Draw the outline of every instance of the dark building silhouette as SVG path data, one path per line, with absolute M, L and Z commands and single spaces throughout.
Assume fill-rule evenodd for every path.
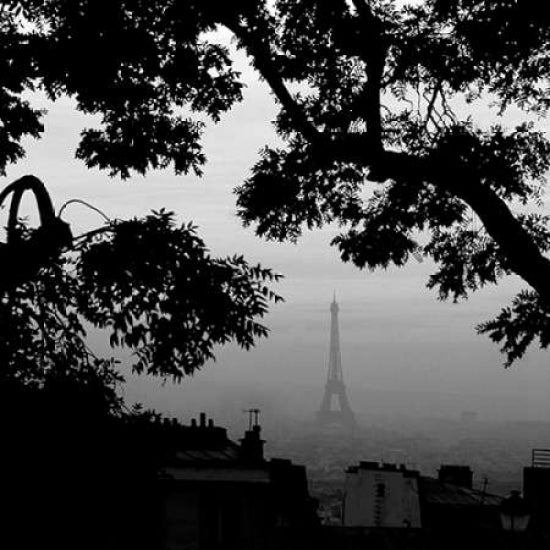
M 523 469 L 523 495 L 531 511 L 531 523 L 535 526 L 550 526 L 550 449 L 532 449 L 532 465 Z
M 265 460 L 260 425 L 252 425 L 238 444 L 229 439 L 225 429 L 215 426 L 202 415 L 200 421 L 180 429 L 179 443 L 165 465 L 161 489 L 163 508 L 163 547 L 168 550 L 253 549 L 267 548 L 276 540 L 279 548 L 304 547 L 311 538 L 311 531 L 317 524 L 316 503 L 309 495 L 305 468 L 294 464 L 288 460 L 277 459 Z
M 346 392 L 343 376 L 340 347 L 338 319 L 339 308 L 335 298 L 335 296 L 330 306 L 331 318 L 330 346 L 328 372 L 324 395 L 321 404 L 320 409 L 317 414 L 317 422 L 319 426 L 326 426 L 332 424 L 337 424 L 351 430 L 355 429 L 356 423 L 355 416 L 351 408 Z M 336 399 L 338 407 L 333 409 L 333 400 Z

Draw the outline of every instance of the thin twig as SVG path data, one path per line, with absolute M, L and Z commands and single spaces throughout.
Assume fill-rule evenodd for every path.
M 107 223 L 111 223 L 111 220 L 103 211 L 96 207 L 83 200 L 79 199 L 71 199 L 63 204 L 58 213 L 58 217 L 62 217 L 61 216 L 63 212 L 69 205 L 77 203 L 85 206 L 94 211 L 102 216 Z

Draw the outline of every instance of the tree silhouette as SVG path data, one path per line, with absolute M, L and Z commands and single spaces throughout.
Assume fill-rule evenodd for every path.
M 118 391 L 122 377 L 115 358 L 96 355 L 86 341 L 88 327 L 103 329 L 113 346 L 131 351 L 134 371 L 179 380 L 214 358 L 215 346 L 233 341 L 247 350 L 269 330 L 260 323 L 270 303 L 281 300 L 269 287 L 280 276 L 239 256 L 220 258 L 212 256 L 192 224 L 176 225 L 174 213 L 162 210 L 138 219 L 109 221 L 84 235 L 74 235 L 62 216 L 68 202 L 56 213 L 45 185 L 36 176 L 25 176 L 0 190 L 0 207 L 8 207 L 7 239 L 0 244 L 0 403 L 8 480 L 2 493 L 9 506 L 0 544 L 28 548 L 156 548 L 162 546 L 158 475 L 182 434 L 175 421 L 162 423 L 158 414 L 135 407 L 129 411 Z M 182 91 L 178 82 L 164 97 L 156 77 L 149 81 L 135 73 L 118 88 L 108 67 L 112 42 L 122 22 L 115 17 L 107 49 L 95 49 L 91 35 L 105 31 L 94 27 L 109 10 L 109 3 L 87 5 L 94 13 L 82 13 L 79 4 L 1 2 L 0 7 L 0 171 L 23 156 L 22 138 L 40 135 L 42 112 L 33 109 L 23 95 L 28 90 L 44 89 L 53 100 L 62 94 L 78 95 L 79 105 L 88 112 L 103 112 L 106 130 L 85 132 L 78 154 L 90 166 L 106 167 L 125 178 L 132 172 L 173 163 L 177 172 L 199 171 L 204 160 L 197 141 L 202 126 L 174 113 L 185 98 L 194 97 L 194 107 L 217 119 L 239 94 L 240 86 L 230 84 L 231 75 L 210 76 L 207 71 L 224 72 L 224 52 L 205 45 L 198 54 L 205 68 L 191 88 Z M 20 217 L 20 204 L 25 193 L 33 194 L 40 219 L 38 228 L 29 227 Z M 124 60 L 116 56 L 114 70 L 125 77 Z M 130 38 L 125 55 L 141 55 Z M 80 55 L 72 56 L 73 39 L 80 41 Z M 39 465 L 39 479 L 30 474 Z M 106 69 L 102 80 L 97 69 Z M 116 40 L 126 40 L 124 31 Z
M 2 547 L 34 548 L 41 545 L 62 549 L 149 549 L 162 547 L 160 505 L 158 477 L 167 459 L 174 451 L 174 439 L 182 440 L 176 422 L 161 422 L 160 415 L 137 408 L 126 410 L 114 388 L 108 388 L 104 373 L 94 368 L 76 370 L 73 365 L 70 371 L 55 370 L 41 383 L 23 383 L 19 380 L 2 375 L 0 386 L 0 410 L 3 420 L 4 465 L 9 475 L 5 479 L 3 497 L 8 504 L 0 537 Z M 38 469 L 44 473 L 38 478 L 29 474 Z
M 179 380 L 213 358 L 213 346 L 233 340 L 247 349 L 268 330 L 257 321 L 266 313 L 268 303 L 280 299 L 264 283 L 279 278 L 268 269 L 249 265 L 242 257 L 213 258 L 191 224 L 177 227 L 172 212 L 160 211 L 141 219 L 109 221 L 87 234 L 74 236 L 62 217 L 64 206 L 57 215 L 44 184 L 33 176 L 24 176 L 0 192 L 0 205 L 11 198 L 6 243 L 0 243 L 0 258 L 3 269 L 0 279 L 0 405 L 7 472 L 17 482 L 5 484 L 4 497 L 10 505 L 0 543 L 16 540 L 21 549 L 43 545 L 60 548 L 87 548 L 157 548 L 161 542 L 161 503 L 158 478 L 182 433 L 175 421 L 161 423 L 160 414 L 126 406 L 118 391 L 122 377 L 113 358 L 97 357 L 86 344 L 86 322 L 110 334 L 111 345 L 133 350 L 135 371 Z M 19 208 L 24 192 L 34 192 L 40 216 L 40 226 L 33 230 L 20 221 Z M 28 476 L 38 461 L 45 474 L 38 484 Z M 35 528 L 24 529 L 29 520 Z
M 76 155 L 87 164 L 124 176 L 171 165 L 177 173 L 199 172 L 205 160 L 199 144 L 204 122 L 193 118 L 194 111 L 216 120 L 241 97 L 242 82 L 232 66 L 229 50 L 216 42 L 215 29 L 229 29 L 259 75 L 269 86 L 281 109 L 275 124 L 285 147 L 264 149 L 251 177 L 237 189 L 239 213 L 245 224 L 254 224 L 259 235 L 272 239 L 297 239 L 303 230 L 336 221 L 343 229 L 333 241 L 343 259 L 368 268 L 404 265 L 412 255 L 430 256 L 437 266 L 427 285 L 438 289 L 441 298 L 459 299 L 514 272 L 529 285 L 496 319 L 478 327 L 501 344 L 510 365 L 537 337 L 542 348 L 550 345 L 550 274 L 548 217 L 537 209 L 549 163 L 550 145 L 533 122 L 508 129 L 497 117 L 513 107 L 532 115 L 543 115 L 548 111 L 549 19 L 541 4 L 522 0 L 427 0 L 412 3 L 389 0 L 241 0 L 230 2 L 203 0 L 98 1 L 97 0 L 3 2 L 1 55 L 0 162 L 4 165 L 22 156 L 21 137 L 40 134 L 40 115 L 21 97 L 24 90 L 40 88 L 53 99 L 65 94 L 75 98 L 79 110 L 101 116 L 100 127 L 84 130 Z M 495 111 L 495 124 L 489 126 L 468 107 L 478 102 Z
M 211 256 L 191 223 L 177 228 L 172 212 L 154 212 L 145 218 L 125 221 L 114 220 L 86 234 L 73 238 L 68 225 L 55 213 L 46 189 L 37 178 L 26 176 L 6 188 L 0 196 L 0 201 L 13 193 L 6 242 L 0 244 L 0 255 L 4 269 L 0 285 L 0 355 L 3 369 L 1 375 L 27 383 L 44 384 L 51 375 L 75 373 L 76 378 L 92 369 L 101 375 L 109 389 L 120 380 L 114 359 L 97 357 L 86 344 L 85 321 L 108 332 L 112 346 L 133 350 L 134 371 L 180 379 L 214 358 L 213 346 L 233 340 L 248 350 L 258 337 L 267 336 L 268 329 L 256 321 L 266 313 L 268 302 L 281 299 L 264 284 L 278 279 L 278 275 L 260 266 L 250 266 L 242 257 L 216 258 Z M 32 190 L 37 197 L 41 218 L 40 228 L 32 230 L 18 223 L 18 209 L 23 193 Z

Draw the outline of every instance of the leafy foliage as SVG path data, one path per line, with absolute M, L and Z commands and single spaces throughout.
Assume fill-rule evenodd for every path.
M 518 302 L 494 321 L 479 327 L 503 345 L 507 366 L 520 357 L 538 334 L 541 347 L 547 348 L 550 262 L 542 255 L 549 247 L 548 218 L 532 209 L 541 204 L 550 163 L 550 143 L 532 122 L 509 129 L 500 122 L 488 127 L 467 116 L 461 120 L 455 104 L 493 101 L 495 118 L 511 107 L 544 115 L 548 107 L 550 21 L 527 2 L 460 1 L 449 2 L 434 0 L 401 6 L 394 2 L 297 2 L 288 0 L 276 2 L 269 24 L 277 29 L 271 69 L 284 81 L 298 83 L 300 92 L 286 96 L 271 85 L 282 107 L 276 126 L 287 147 L 265 150 L 248 180 L 236 189 L 240 216 L 247 225 L 254 224 L 258 235 L 270 238 L 297 240 L 303 230 L 334 221 L 343 229 L 331 242 L 339 249 L 342 259 L 367 268 L 402 266 L 419 252 L 431 258 L 437 266 L 427 285 L 438 290 L 439 298 L 466 299 L 469 293 L 516 271 L 536 290 L 529 321 L 517 312 Z M 241 44 L 254 56 L 252 39 Z M 370 181 L 375 187 L 367 193 L 364 186 Z M 530 254 L 517 253 L 523 248 Z
M 443 298 L 459 298 L 512 272 L 522 277 L 538 296 L 541 312 L 550 308 L 550 268 L 547 221 L 536 210 L 542 198 L 546 174 L 550 166 L 550 143 L 536 125 L 523 123 L 509 129 L 499 117 L 511 108 L 544 117 L 549 109 L 550 51 L 550 21 L 542 4 L 525 0 L 424 0 L 416 3 L 391 0 L 274 0 L 222 2 L 211 0 L 76 1 L 50 0 L 45 2 L 12 0 L 1 4 L 0 139 L 0 168 L 22 156 L 21 138 L 39 135 L 41 115 L 22 99 L 24 90 L 42 89 L 53 99 L 65 94 L 74 98 L 81 111 L 99 116 L 101 126 L 84 130 L 76 155 L 87 164 L 126 177 L 158 167 L 172 166 L 177 173 L 200 172 L 205 161 L 200 142 L 205 115 L 214 121 L 242 97 L 240 76 L 233 67 L 229 50 L 218 43 L 216 29 L 228 29 L 273 93 L 281 108 L 275 126 L 285 146 L 264 149 L 248 180 L 236 189 L 239 213 L 245 224 L 254 224 L 259 235 L 269 238 L 297 240 L 303 230 L 335 222 L 341 230 L 333 242 L 344 260 L 369 268 L 403 265 L 415 254 L 427 255 L 438 265 L 428 283 Z M 491 124 L 470 106 L 474 101 L 493 111 Z M 509 341 L 512 347 L 521 355 L 525 349 Z M 504 341 L 504 331 L 494 335 Z M 128 338 L 141 338 L 139 331 Z
M 550 313 L 546 305 L 541 303 L 535 292 L 523 291 L 514 299 L 511 307 L 504 308 L 494 320 L 479 325 L 478 329 L 480 333 L 487 333 L 493 341 L 503 343 L 501 351 L 507 355 L 506 366 L 510 366 L 514 361 L 522 357 L 531 343 L 537 338 L 541 348 L 548 348 L 550 344 Z
M 111 343 L 136 349 L 137 362 L 134 368 L 139 372 L 168 375 L 178 378 L 184 373 L 188 374 L 213 357 L 212 346 L 234 340 L 246 350 L 253 345 L 255 338 L 267 335 L 267 329 L 253 319 L 264 317 L 269 302 L 280 298 L 262 282 L 278 280 L 278 276 L 268 269 L 249 265 L 242 257 L 212 258 L 193 226 L 174 227 L 173 214 L 161 211 L 141 220 L 114 223 L 110 237 L 85 242 L 79 248 L 80 253 L 75 275 L 81 286 L 78 297 L 79 311 L 94 325 L 111 330 Z
M 85 338 L 88 324 L 108 331 L 112 347 L 125 348 L 134 352 L 134 370 L 179 380 L 186 374 L 190 374 L 214 357 L 213 346 L 233 341 L 245 348 L 251 347 L 257 338 L 267 335 L 268 329 L 257 321 L 266 313 L 269 302 L 281 299 L 263 283 L 277 280 L 280 276 L 259 266 L 250 266 L 242 257 L 213 258 L 191 225 L 176 227 L 172 213 L 161 211 L 140 219 L 113 222 L 77 240 L 77 246 L 41 269 L 37 276 L 16 288 L 5 291 L 0 304 L 0 353 L 5 374 L 28 383 L 44 384 L 51 373 L 73 373 L 76 379 L 94 371 L 105 381 L 106 387 L 114 387 L 120 379 L 115 360 L 98 357 L 88 348 Z
M 77 154 L 88 166 L 109 169 L 112 174 L 128 178 L 132 170 L 142 174 L 150 169 L 173 165 L 177 174 L 194 170 L 197 174 L 205 160 L 199 142 L 203 124 L 184 115 L 184 111 L 201 111 L 215 121 L 240 97 L 242 85 L 231 65 L 227 49 L 198 38 L 203 34 L 214 29 L 216 22 L 204 3 L 169 1 L 128 2 L 124 0 L 101 2 L 91 0 L 30 2 L 3 1 L 0 13 L 0 26 L 10 32 L 3 34 L 2 61 L 8 69 L 0 78 L 0 90 L 11 97 L 26 88 L 42 89 L 53 99 L 66 95 L 74 97 L 81 112 L 102 116 L 100 128 L 84 130 Z M 12 100 L 1 102 L 7 115 L 17 119 L 3 131 L 13 146 L 0 149 L 0 167 L 21 157 L 24 152 L 18 144 L 25 134 L 38 135 L 42 113 L 33 110 L 15 95 Z

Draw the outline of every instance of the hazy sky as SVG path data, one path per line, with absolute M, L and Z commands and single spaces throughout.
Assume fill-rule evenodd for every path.
M 109 216 L 123 218 L 147 213 L 152 209 L 164 207 L 175 210 L 182 221 L 194 221 L 214 254 L 244 253 L 249 261 L 258 261 L 283 273 L 286 278 L 277 288 L 287 302 L 274 308 L 266 321 L 273 333 L 249 354 L 231 347 L 218 349 L 218 361 L 176 387 L 145 378 L 131 379 L 125 390 L 126 396 L 175 412 L 187 409 L 185 405 L 197 406 L 197 394 L 218 398 L 225 388 L 237 384 L 284 393 L 284 386 L 320 396 L 326 375 L 329 333 L 329 303 L 335 290 L 340 306 L 343 367 L 353 406 L 368 410 L 368 402 L 357 403 L 363 389 L 419 392 L 420 408 L 427 412 L 437 403 L 436 414 L 445 414 L 445 395 L 455 394 L 459 402 L 463 397 L 465 407 L 482 408 L 485 415 L 499 416 L 508 411 L 524 418 L 550 419 L 550 354 L 534 351 L 510 370 L 504 370 L 498 348 L 486 338 L 475 335 L 474 325 L 495 315 L 523 285 L 512 278 L 499 286 L 474 295 L 469 301 L 458 305 L 438 302 L 434 292 L 424 289 L 431 265 L 412 262 L 405 269 L 382 272 L 362 272 L 350 265 L 341 264 L 336 250 L 327 245 L 336 231 L 335 227 L 307 234 L 297 245 L 270 243 L 255 238 L 252 228 L 244 229 L 235 215 L 235 200 L 231 190 L 246 177 L 261 146 L 277 140 L 270 122 L 277 111 L 266 87 L 249 76 L 244 102 L 224 116 L 220 124 L 207 130 L 204 145 L 209 161 L 203 178 L 177 177 L 165 170 L 123 182 L 95 170 L 89 171 L 73 158 L 80 129 L 94 121 L 75 111 L 69 99 L 50 106 L 43 140 L 29 143 L 27 159 L 9 169 L 3 185 L 28 172 L 44 179 L 58 207 L 69 198 L 83 198 L 106 212 Z M 77 233 L 101 223 L 102 219 L 80 206 L 72 205 L 65 216 Z

